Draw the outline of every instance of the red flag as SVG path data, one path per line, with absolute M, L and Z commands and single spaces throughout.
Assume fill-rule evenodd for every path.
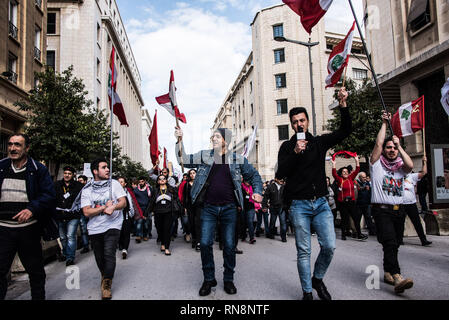
M 169 93 L 161 96 L 157 97 L 156 98 L 157 103 L 163 107 L 172 115 L 176 118 L 178 118 L 181 122 L 186 123 L 186 119 L 184 114 L 180 113 L 177 103 L 176 98 L 176 89 L 174 79 L 174 74 L 172 70 L 171 72 L 169 84 Z
M 150 150 L 150 154 L 153 165 L 155 165 L 157 160 L 158 160 L 160 153 L 158 144 L 157 123 L 157 110 L 156 110 L 153 122 L 153 126 L 151 132 L 149 136 Z
M 391 124 L 395 135 L 399 138 L 406 136 L 412 135 L 416 132 L 424 128 L 425 124 L 424 113 L 424 96 L 421 97 L 413 101 L 406 103 L 399 107 L 397 112 L 393 115 Z
M 164 161 L 163 168 L 167 169 L 168 168 L 167 163 L 167 150 L 164 146 Z
M 301 17 L 301 22 L 305 30 L 310 34 L 313 28 L 325 14 L 332 3 L 333 0 L 281 0 L 288 6 L 296 13 Z
M 115 64 L 115 49 L 113 45 L 111 53 L 110 62 L 108 85 L 108 97 L 110 109 L 112 108 L 112 96 L 114 99 L 113 113 L 117 116 L 119 120 L 121 125 L 125 125 L 129 127 L 126 117 L 123 105 L 119 96 L 116 90 L 117 79 L 118 73 Z
M 340 151 L 335 153 L 332 156 L 332 160 L 335 160 L 336 157 L 340 155 L 341 155 L 345 158 L 357 157 L 357 153 L 356 152 L 344 151 Z

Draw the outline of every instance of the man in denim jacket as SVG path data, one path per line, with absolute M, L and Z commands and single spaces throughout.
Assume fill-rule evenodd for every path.
M 175 135 L 179 140 L 176 146 L 177 161 L 181 163 L 181 149 L 182 151 L 182 161 L 185 167 L 197 169 L 197 174 L 191 192 L 192 204 L 197 203 L 202 200 L 201 227 L 201 237 L 200 244 L 204 281 L 198 295 L 203 296 L 210 294 L 211 288 L 217 285 L 213 255 L 213 246 L 215 228 L 218 220 L 222 229 L 223 238 L 224 278 L 224 291 L 229 294 L 235 294 L 237 290 L 233 282 L 233 275 L 236 262 L 235 253 L 235 243 L 236 221 L 238 213 L 238 207 L 243 208 L 243 197 L 241 187 L 241 176 L 252 185 L 254 192 L 251 199 L 261 204 L 262 198 L 262 180 L 256 169 L 242 156 L 229 151 L 229 145 L 231 141 L 232 133 L 229 129 L 218 128 L 211 137 L 213 150 L 203 150 L 195 154 L 186 155 L 182 143 L 182 132 L 180 128 L 176 127 Z

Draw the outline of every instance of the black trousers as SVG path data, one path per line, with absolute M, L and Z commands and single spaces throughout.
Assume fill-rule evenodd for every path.
M 360 225 L 361 219 L 361 214 L 357 209 L 354 201 L 349 201 L 347 202 L 340 202 L 339 204 L 339 208 L 342 220 L 341 228 L 343 233 L 344 232 L 349 231 L 350 227 L 349 216 L 353 219 L 357 234 L 360 235 L 361 233 L 361 229 Z
M 188 211 L 188 218 L 190 226 L 192 237 L 192 243 L 196 244 L 200 242 L 201 236 L 201 222 L 200 217 L 201 219 L 201 208 L 197 206 L 194 206 L 186 211 Z
M 0 227 L 0 300 L 4 300 L 7 292 L 7 275 L 16 254 L 17 253 L 25 269 L 29 276 L 29 280 L 31 289 L 31 296 L 33 300 L 45 300 L 45 282 L 46 276 L 44 266 L 41 243 L 40 226 L 36 223 L 26 227 L 14 228 Z
M 400 269 L 398 259 L 398 253 L 399 247 L 402 242 L 404 229 L 405 218 L 405 214 L 402 208 L 398 211 L 383 209 L 377 207 L 373 205 L 372 210 L 372 215 L 375 222 L 378 242 L 383 245 L 384 259 L 383 263 L 384 271 L 393 274 L 400 274 Z
M 374 221 L 373 223 L 372 217 L 370 213 L 369 206 L 367 205 L 361 205 L 356 207 L 359 212 L 361 217 L 362 215 L 365 219 L 366 224 L 370 234 L 375 234 L 376 231 Z
M 132 229 L 134 224 L 134 220 L 132 218 L 124 220 L 123 221 L 122 228 L 120 232 L 119 245 L 119 250 L 124 250 L 122 249 L 128 250 L 130 242 L 130 238 Z
M 169 249 L 171 240 L 171 229 L 173 225 L 174 220 L 171 213 L 155 213 L 155 217 L 157 217 L 158 224 L 159 224 L 158 235 L 158 236 L 161 241 L 161 245 L 164 245 L 166 249 Z
M 115 271 L 116 265 L 116 251 L 120 236 L 120 230 L 116 229 L 109 229 L 107 232 L 90 236 L 91 242 L 93 249 L 95 258 L 98 268 L 105 279 L 113 279 Z
M 421 241 L 421 242 L 425 242 L 427 240 L 420 220 L 419 213 L 416 203 L 412 204 L 403 205 L 403 207 L 405 212 L 409 217 Z

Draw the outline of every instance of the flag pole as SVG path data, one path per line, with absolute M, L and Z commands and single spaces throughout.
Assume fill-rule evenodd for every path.
M 363 36 L 361 30 L 352 2 L 352 0 L 348 0 L 355 20 L 359 33 L 362 43 L 364 48 L 365 54 L 369 63 L 373 77 L 383 108 L 383 112 L 387 112 L 387 110 L 383 96 L 379 86 L 377 76 L 373 67 L 371 59 L 368 53 L 367 47 Z M 389 128 L 392 135 L 394 135 L 394 133 L 390 121 L 388 121 Z
M 109 195 L 111 201 L 112 199 L 112 174 L 113 166 L 112 162 L 113 156 L 113 119 L 114 99 L 114 89 L 112 86 L 112 81 L 111 83 L 111 117 L 110 121 L 111 121 L 110 141 L 110 166 L 109 164 L 110 170 L 110 176 L 109 180 L 110 184 L 109 189 Z
M 345 87 L 346 77 L 348 65 L 345 66 L 345 71 L 343 81 L 342 87 Z
M 182 170 L 182 174 L 184 174 L 184 167 L 183 160 L 182 156 L 183 152 L 181 140 L 181 137 L 178 137 L 178 141 L 181 155 L 180 156 L 180 162 Z M 177 117 L 176 116 L 175 114 L 176 124 L 176 125 L 179 129 L 180 128 L 179 121 Z

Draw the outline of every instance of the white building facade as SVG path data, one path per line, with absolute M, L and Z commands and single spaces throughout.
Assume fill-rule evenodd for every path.
M 47 64 L 59 72 L 66 70 L 72 64 L 74 68 L 74 76 L 82 79 L 88 93 L 88 97 L 99 110 L 105 110 L 109 115 L 108 88 L 108 80 L 109 64 L 112 46 L 116 49 L 115 64 L 118 72 L 117 81 L 117 92 L 123 104 L 129 127 L 121 126 L 118 118 L 114 116 L 114 131 L 118 132 L 120 138 L 118 142 L 122 149 L 122 154 L 127 155 L 134 161 L 144 163 L 144 153 L 142 149 L 143 136 L 141 108 L 144 104 L 141 94 L 141 77 L 115 0 L 82 0 L 66 1 L 48 0 L 47 44 Z

